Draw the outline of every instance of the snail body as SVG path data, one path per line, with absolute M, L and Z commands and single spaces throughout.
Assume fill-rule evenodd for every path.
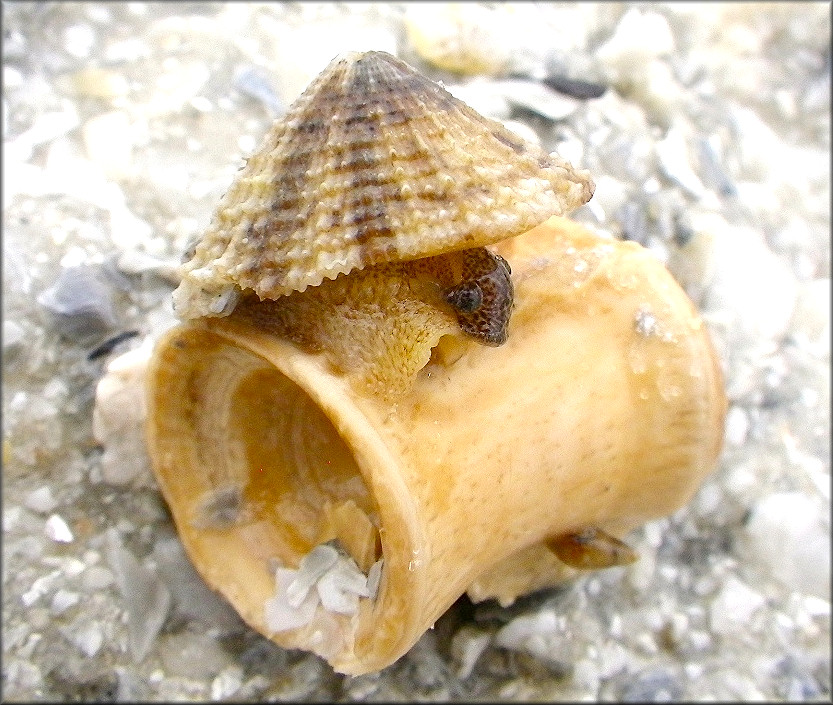
M 464 251 L 463 272 L 461 282 L 445 290 L 444 298 L 455 310 L 461 330 L 485 344 L 492 345 L 501 345 L 506 341 L 508 334 L 508 325 L 514 297 L 514 290 L 511 279 L 511 268 L 506 260 L 484 248 Z

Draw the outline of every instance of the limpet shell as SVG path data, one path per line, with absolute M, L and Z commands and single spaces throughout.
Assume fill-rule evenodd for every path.
M 226 315 L 233 311 L 239 293 L 252 291 L 261 299 L 274 299 L 370 265 L 412 260 L 488 245 L 526 231 L 553 215 L 562 215 L 588 201 L 595 189 L 589 175 L 483 116 L 402 61 L 385 52 L 350 53 L 334 59 L 269 131 L 261 148 L 252 155 L 222 199 L 211 225 L 181 270 L 182 281 L 173 298 L 176 311 L 181 318 Z

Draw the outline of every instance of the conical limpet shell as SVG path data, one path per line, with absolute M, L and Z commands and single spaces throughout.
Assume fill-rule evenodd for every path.
M 562 215 L 590 200 L 594 187 L 587 171 L 578 171 L 555 154 L 547 154 L 494 121 L 487 119 L 400 60 L 384 52 L 351 53 L 333 60 L 271 129 L 262 147 L 250 158 L 222 199 L 213 221 L 188 262 L 182 266 L 182 281 L 174 296 L 176 314 L 185 319 L 229 314 L 241 292 L 253 292 L 261 299 L 274 299 L 373 264 L 408 261 L 491 244 L 526 231 L 552 215 Z
M 315 651 L 342 673 L 359 674 L 380 670 L 402 656 L 464 591 L 477 601 L 494 597 L 504 604 L 573 573 L 548 546 L 575 564 L 585 565 L 580 544 L 601 534 L 619 538 L 648 520 L 669 514 L 687 502 L 713 467 L 721 445 L 726 404 L 719 364 L 700 316 L 668 271 L 640 245 L 597 236 L 562 218 L 555 218 L 494 248 L 511 263 L 516 302 L 510 338 L 499 349 L 470 344 L 458 360 L 436 354 L 417 374 L 414 385 L 393 404 L 360 393 L 320 355 L 260 328 L 255 320 L 235 315 L 187 322 L 169 331 L 157 347 L 148 369 L 148 446 L 158 481 L 192 561 L 209 585 L 226 596 L 247 623 L 282 646 Z M 612 556 L 622 556 L 614 541 Z

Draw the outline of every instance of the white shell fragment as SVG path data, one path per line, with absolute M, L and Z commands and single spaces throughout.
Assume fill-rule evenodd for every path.
M 287 589 L 294 581 L 298 571 L 284 568 L 278 568 L 275 575 L 276 585 L 276 594 L 265 602 L 265 619 L 268 629 L 272 632 L 278 632 L 299 628 L 311 622 L 318 604 L 318 597 L 316 592 L 309 592 L 299 605 L 291 605 L 287 594 Z
M 57 514 L 52 514 L 46 521 L 44 530 L 47 537 L 56 542 L 63 543 L 71 543 L 74 539 L 73 534 L 63 518 Z
M 49 513 L 57 507 L 58 503 L 54 496 L 50 487 L 46 485 L 29 492 L 24 499 L 24 506 L 33 511 L 41 513 Z
M 150 478 L 149 465 L 143 430 L 146 412 L 144 390 L 144 382 L 147 364 L 152 350 L 152 338 L 147 338 L 142 346 L 129 351 L 111 360 L 104 375 L 97 384 L 93 414 L 93 433 L 96 441 L 105 447 L 101 460 L 102 476 L 105 482 L 120 485 L 136 482 L 148 482 Z
M 359 570 L 352 558 L 344 558 L 338 562 L 320 578 L 317 584 L 317 590 L 323 606 L 328 611 L 351 615 L 358 613 L 358 597 L 369 597 L 367 586 L 367 578 Z
M 300 562 L 297 571 L 279 566 L 275 573 L 276 593 L 265 602 L 265 616 L 268 629 L 274 633 L 303 627 L 311 622 L 319 605 L 329 612 L 353 616 L 358 613 L 360 597 L 373 599 L 378 591 L 383 561 L 379 560 L 370 568 L 367 577 L 362 573 L 353 559 L 330 544 L 322 544 L 312 549 Z
M 337 562 L 339 555 L 336 549 L 328 545 L 321 545 L 316 547 L 301 560 L 297 573 L 286 589 L 287 599 L 290 605 L 297 608 L 303 602 L 310 590 L 321 577 Z
M 375 600 L 381 580 L 382 570 L 384 561 L 383 559 L 379 559 L 369 569 L 367 577 L 367 583 L 368 597 Z

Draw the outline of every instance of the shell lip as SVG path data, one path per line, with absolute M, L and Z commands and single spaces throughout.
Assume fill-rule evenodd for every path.
M 352 453 L 357 469 L 370 491 L 379 514 L 381 547 L 385 567 L 377 595 L 373 603 L 362 603 L 354 634 L 355 643 L 336 657 L 333 665 L 346 673 L 358 667 L 371 668 L 380 657 L 374 640 L 381 640 L 383 630 L 391 652 L 403 653 L 409 647 L 408 636 L 419 622 L 420 616 L 406 603 L 421 604 L 424 587 L 418 573 L 409 568 L 407 557 L 426 552 L 426 539 L 417 518 L 417 509 L 400 473 L 393 453 L 375 428 L 367 424 L 361 399 L 355 398 L 346 380 L 334 381 L 325 362 L 316 356 L 310 356 L 290 343 L 278 339 L 232 318 L 207 320 L 198 326 L 203 330 L 224 339 L 227 344 L 239 346 L 269 362 L 324 413 Z

